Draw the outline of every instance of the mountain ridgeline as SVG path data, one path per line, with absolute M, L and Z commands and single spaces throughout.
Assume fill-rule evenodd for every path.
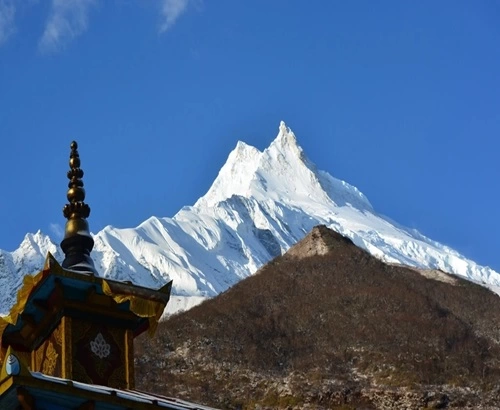
M 100 275 L 149 287 L 156 288 L 173 279 L 173 298 L 168 308 L 172 312 L 192 305 L 222 292 L 253 273 L 269 260 L 284 253 L 317 225 L 324 225 L 349 238 L 357 245 L 383 261 L 422 268 L 443 270 L 492 287 L 500 286 L 500 274 L 487 267 L 482 267 L 451 249 L 427 238 L 416 231 L 399 225 L 378 214 L 367 199 L 357 188 L 320 170 L 311 162 L 298 144 L 294 134 L 282 121 L 276 138 L 264 152 L 239 141 L 208 191 L 192 206 L 183 207 L 173 218 L 153 216 L 134 228 L 118 229 L 109 226 L 94 235 L 95 245 L 91 256 Z M 62 253 L 58 245 L 46 235 L 39 232 L 26 236 L 19 248 L 12 252 L 0 251 L 0 313 L 7 313 L 22 282 L 22 276 L 40 271 L 48 250 L 61 262 Z
M 500 298 L 490 290 L 466 280 L 438 271 L 426 271 L 387 264 L 354 245 L 351 240 L 323 226 L 319 226 L 285 254 L 268 263 L 254 275 L 240 282 L 224 293 L 187 311 L 173 316 L 160 324 L 155 338 L 141 337 L 136 346 L 136 377 L 141 387 L 226 409 L 343 409 L 500 408 L 500 359 Z

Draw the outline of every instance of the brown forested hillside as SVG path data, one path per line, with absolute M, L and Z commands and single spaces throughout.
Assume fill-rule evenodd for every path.
M 428 272 L 424 275 L 413 269 L 384 264 L 356 246 L 348 239 L 324 227 L 317 227 L 285 255 L 274 260 L 257 273 L 219 296 L 162 323 L 154 339 L 142 338 L 136 344 L 136 379 L 139 388 L 230 409 L 271 408 L 363 408 L 367 409 L 388 408 L 500 408 L 500 347 L 500 298 L 485 288 L 440 272 Z

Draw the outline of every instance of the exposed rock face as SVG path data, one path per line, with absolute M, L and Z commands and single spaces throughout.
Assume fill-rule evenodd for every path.
M 330 251 L 336 247 L 342 246 L 347 244 L 354 245 L 351 240 L 332 230 L 323 225 L 313 227 L 310 233 L 304 237 L 304 239 L 299 242 L 288 250 L 285 257 L 295 257 L 299 259 L 316 256 L 327 255 Z
M 140 385 L 165 393 L 228 409 L 333 409 L 500 408 L 500 388 L 498 382 L 500 374 L 500 300 L 497 295 L 482 287 L 439 271 L 422 273 L 412 269 L 385 264 L 354 245 L 351 240 L 323 226 L 315 228 L 286 254 L 270 262 L 255 275 L 242 281 L 223 294 L 161 324 L 156 339 L 140 339 L 137 350 L 137 379 Z

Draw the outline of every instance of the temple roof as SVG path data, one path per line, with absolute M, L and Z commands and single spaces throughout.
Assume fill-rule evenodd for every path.
M 128 321 L 137 335 L 149 327 L 151 334 L 156 328 L 157 324 L 170 297 L 171 281 L 160 289 L 155 290 L 91 275 L 87 275 L 62 268 L 49 252 L 43 270 L 33 276 L 29 275 L 24 278 L 23 285 L 18 292 L 17 299 L 8 316 L 0 318 L 0 339 L 4 342 L 20 332 L 28 324 L 35 329 L 41 327 L 40 332 L 50 331 L 50 329 L 43 329 L 43 321 L 46 314 L 44 308 L 53 293 L 59 288 L 65 293 L 65 298 L 70 302 L 64 309 L 72 309 L 71 303 L 85 302 L 91 292 L 100 295 L 110 296 L 117 304 L 117 309 L 124 314 L 120 317 L 116 317 L 117 321 Z M 46 334 L 30 331 L 29 337 L 23 337 L 24 347 L 37 344 L 37 339 L 43 338 Z M 3 360 L 0 356 L 0 365 Z M 96 312 L 97 316 L 101 312 Z
M 5 410 L 16 410 L 19 405 L 18 397 L 20 393 L 32 398 L 40 408 L 68 408 L 75 409 L 82 408 L 87 403 L 92 403 L 93 407 L 88 406 L 94 410 L 148 410 L 161 409 L 184 410 L 216 410 L 209 407 L 174 398 L 157 395 L 136 390 L 125 390 L 90 384 L 83 383 L 57 377 L 49 376 L 40 373 L 28 371 L 29 375 L 10 375 L 0 381 L 0 409 Z

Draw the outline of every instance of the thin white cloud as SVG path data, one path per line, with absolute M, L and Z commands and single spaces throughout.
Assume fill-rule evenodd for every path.
M 161 0 L 161 15 L 162 21 L 158 32 L 162 33 L 170 29 L 176 22 L 181 15 L 186 11 L 189 4 L 191 0 Z
M 95 4 L 97 0 L 52 0 L 50 14 L 48 19 L 42 36 L 39 43 L 39 50 L 43 53 L 53 53 L 58 51 L 67 44 L 86 30 L 88 25 L 88 17 L 90 8 Z
M 57 241 L 61 241 L 63 239 L 64 233 L 64 229 L 60 224 L 56 223 L 50 223 L 49 228 L 52 233 Z
M 16 8 L 13 0 L 0 0 L 0 46 L 5 43 L 8 39 L 15 31 L 14 19 Z

